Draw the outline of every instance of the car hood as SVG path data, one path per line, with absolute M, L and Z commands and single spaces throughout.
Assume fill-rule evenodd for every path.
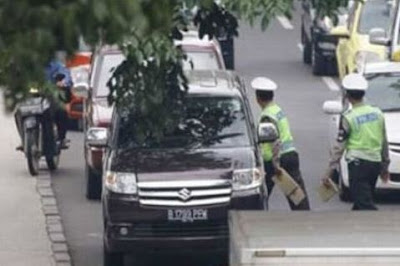
M 388 140 L 388 142 L 393 143 L 400 143 L 400 112 L 389 112 L 384 114 L 385 116 L 386 128 Z
M 133 172 L 137 174 L 138 182 L 142 181 L 195 180 L 200 178 L 209 179 L 230 179 L 233 169 L 241 169 L 254 167 L 255 163 L 255 151 L 251 148 L 223 148 L 217 149 L 187 150 L 128 150 L 116 152 L 112 161 L 111 170 L 119 172 Z

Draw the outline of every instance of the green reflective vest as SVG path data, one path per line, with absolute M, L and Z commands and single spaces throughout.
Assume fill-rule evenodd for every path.
M 271 119 L 275 124 L 278 128 L 280 139 L 280 154 L 284 154 L 295 150 L 293 139 L 292 137 L 288 120 L 286 116 L 280 107 L 276 103 L 272 103 L 265 107 L 261 114 L 261 119 L 267 117 Z M 266 144 L 262 144 L 262 148 L 263 158 L 266 161 L 271 161 L 273 157 L 273 144 L 269 143 L 264 143 Z
M 347 152 L 346 153 L 346 159 L 351 160 L 355 158 L 376 162 L 380 162 L 382 159 L 381 154 L 384 136 L 384 117 L 382 113 L 378 108 L 363 104 L 355 107 L 344 114 L 344 117 L 349 124 L 350 128 L 349 136 L 346 143 Z

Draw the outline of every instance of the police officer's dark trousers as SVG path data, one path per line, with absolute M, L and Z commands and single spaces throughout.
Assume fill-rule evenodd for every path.
M 381 163 L 357 159 L 348 163 L 349 176 L 350 186 L 350 190 L 353 201 L 354 201 L 353 210 L 378 210 L 374 203 L 374 194 L 376 182 L 379 175 L 381 171 Z
M 299 157 L 297 151 L 292 151 L 281 155 L 280 160 L 280 166 L 288 172 L 290 176 L 294 179 L 303 190 L 307 197 L 298 205 L 293 204 L 289 198 L 287 199 L 290 206 L 291 210 L 310 210 L 310 206 L 303 179 L 301 175 L 299 161 Z M 264 161 L 264 167 L 266 174 L 266 183 L 268 191 L 268 195 L 270 195 L 275 185 L 272 179 L 275 173 L 275 170 L 272 162 L 268 161 L 268 162 Z

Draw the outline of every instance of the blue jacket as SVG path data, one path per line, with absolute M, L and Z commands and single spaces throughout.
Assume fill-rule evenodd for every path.
M 55 84 L 56 82 L 56 76 L 60 74 L 64 75 L 64 80 L 68 88 L 71 88 L 73 85 L 71 74 L 69 69 L 64 66 L 60 61 L 56 60 L 52 60 L 48 65 L 45 70 L 46 78 L 49 81 Z

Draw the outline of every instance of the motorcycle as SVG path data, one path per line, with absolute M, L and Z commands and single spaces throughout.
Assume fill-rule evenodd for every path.
M 39 171 L 39 162 L 42 157 L 44 157 L 49 170 L 56 170 L 58 167 L 61 148 L 61 143 L 58 143 L 57 128 L 53 118 L 51 102 L 45 97 L 41 95 L 37 89 L 30 89 L 30 97 L 25 100 L 18 105 L 15 117 L 18 129 L 21 137 L 22 143 L 20 150 L 24 152 L 27 162 L 29 171 L 32 176 L 38 175 Z

